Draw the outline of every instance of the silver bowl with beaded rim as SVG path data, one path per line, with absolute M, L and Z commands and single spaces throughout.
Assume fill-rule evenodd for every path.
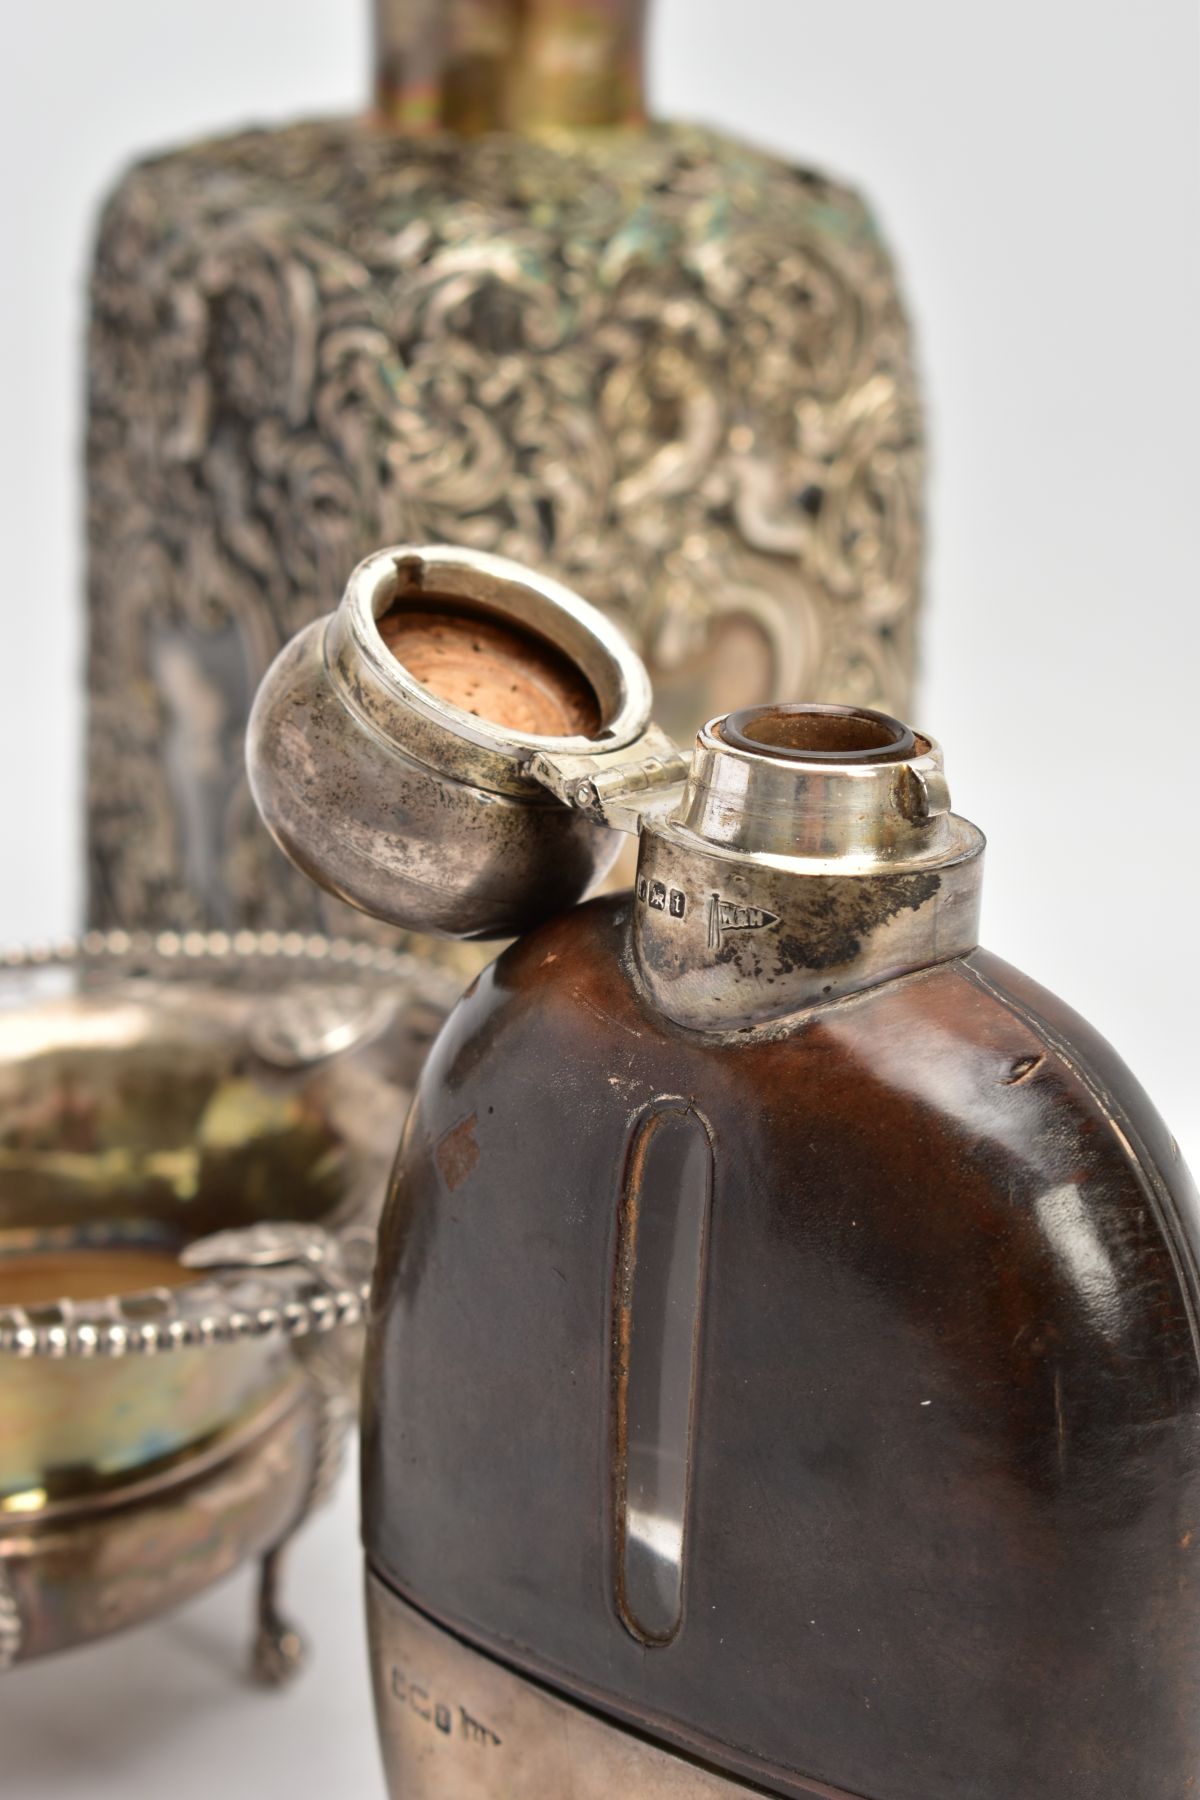
M 283 1680 L 299 1663 L 303 1646 L 275 1602 L 280 1550 L 332 1483 L 353 1409 L 358 1333 L 373 1257 L 375 1220 L 394 1146 L 395 1122 L 436 1025 L 457 992 L 453 976 L 403 950 L 299 934 L 109 933 L 0 956 L 0 1668 L 97 1638 L 160 1613 L 251 1559 L 261 1564 L 253 1668 L 263 1680 Z

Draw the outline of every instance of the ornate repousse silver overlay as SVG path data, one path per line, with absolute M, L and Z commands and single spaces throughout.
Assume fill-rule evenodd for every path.
M 510 137 L 408 141 L 332 122 L 211 142 L 140 166 L 120 185 L 103 218 L 93 282 L 89 423 L 91 915 L 96 922 L 313 926 L 324 916 L 307 882 L 284 868 L 255 822 L 240 763 L 244 723 L 255 685 L 281 641 L 334 604 L 352 565 L 380 542 L 445 540 L 519 559 L 561 577 L 624 624 L 652 668 L 663 725 L 685 741 L 706 716 L 774 693 L 907 708 L 920 558 L 921 431 L 904 320 L 889 260 L 859 199 L 839 186 L 701 130 L 667 127 L 539 141 Z

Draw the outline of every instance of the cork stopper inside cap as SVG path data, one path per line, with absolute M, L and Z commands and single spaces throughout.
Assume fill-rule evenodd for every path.
M 418 604 L 396 602 L 377 622 L 384 645 L 414 679 L 440 699 L 503 729 L 536 737 L 595 737 L 602 727 L 601 708 L 593 688 L 576 665 L 546 638 L 514 622 L 471 609 L 458 599 L 422 593 Z

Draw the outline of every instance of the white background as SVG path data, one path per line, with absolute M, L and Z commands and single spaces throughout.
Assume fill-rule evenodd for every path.
M 659 111 L 716 122 L 865 185 L 903 264 L 933 419 L 932 551 L 919 722 L 943 740 L 957 806 L 990 834 L 985 941 L 1068 998 L 1118 1044 L 1200 1165 L 1200 958 L 1197 953 L 1200 624 L 1200 17 L 1195 0 L 1010 0 L 1001 8 L 947 0 L 659 0 L 652 69 Z M 81 345 L 89 239 L 100 194 L 133 155 L 222 127 L 356 107 L 367 83 L 367 0 L 6 0 L 0 70 L 0 540 L 8 573 L 0 590 L 4 674 L 0 712 L 0 941 L 72 930 L 81 909 Z M 351 1483 L 296 1554 L 295 1607 L 318 1636 L 314 1669 L 287 1697 L 253 1696 L 231 1680 L 248 1596 L 242 1579 L 166 1623 L 77 1656 L 23 1670 L 0 1687 L 0 1795 L 6 1800 L 331 1796 L 379 1800 L 360 1629 Z

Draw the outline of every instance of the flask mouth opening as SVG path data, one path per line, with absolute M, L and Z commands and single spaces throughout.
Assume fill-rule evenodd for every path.
M 929 746 L 906 725 L 883 712 L 845 705 L 798 702 L 751 707 L 726 716 L 718 728 L 722 743 L 744 752 L 806 763 L 851 764 L 900 761 L 922 754 Z

